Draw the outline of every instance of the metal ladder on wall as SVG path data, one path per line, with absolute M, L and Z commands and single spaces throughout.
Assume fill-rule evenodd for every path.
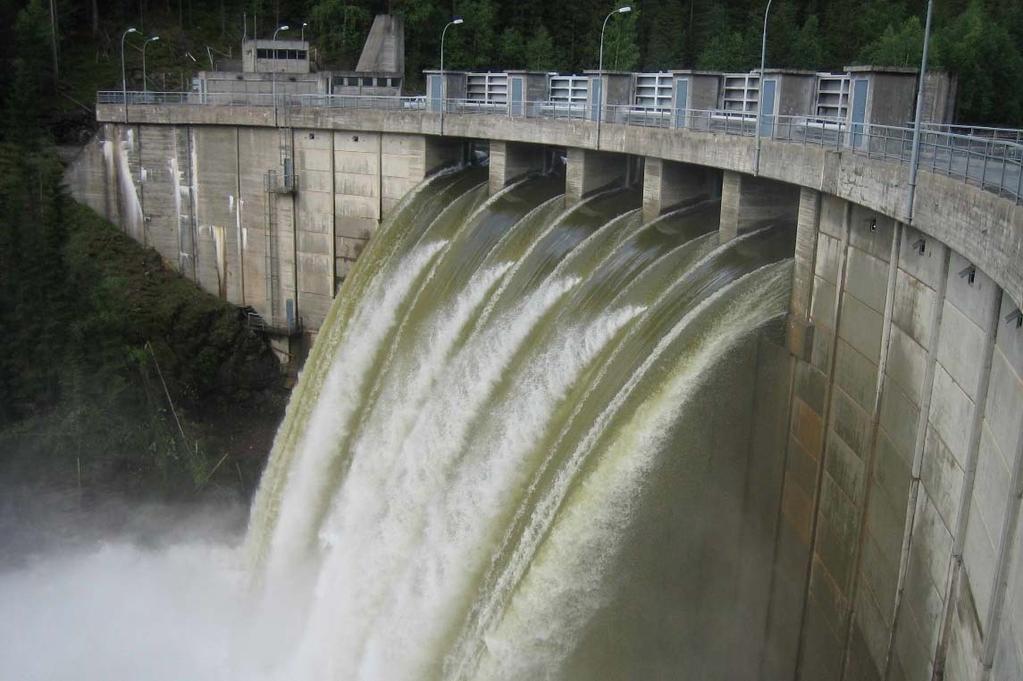
M 264 222 L 266 295 L 269 317 L 267 326 L 274 329 L 285 327 L 291 332 L 296 326 L 295 320 L 291 319 L 282 320 L 279 310 L 280 284 L 280 260 L 277 239 L 279 231 L 276 224 L 277 204 L 279 197 L 293 194 L 297 188 L 297 178 L 294 172 L 294 160 L 291 129 L 281 128 L 279 139 L 279 164 L 277 169 L 268 169 L 264 175 L 264 189 L 267 196 Z

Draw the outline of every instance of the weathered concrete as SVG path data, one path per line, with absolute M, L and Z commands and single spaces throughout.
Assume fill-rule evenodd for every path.
M 1015 300 L 1023 299 L 1023 209 L 1002 197 L 955 179 L 922 170 L 917 187 L 914 226 L 977 263 Z M 764 139 L 759 176 L 829 193 L 892 217 L 902 218 L 908 213 L 908 167 L 844 150 Z M 673 130 L 602 124 L 599 149 L 753 174 L 754 140 L 686 129 Z M 565 148 L 597 149 L 596 124 L 583 120 L 516 119 L 500 116 L 445 116 L 445 134 L 452 137 L 533 143 Z M 312 108 L 282 110 L 279 122 L 289 127 L 434 135 L 440 135 L 440 115 L 426 112 Z M 273 113 L 270 107 L 166 105 L 130 105 L 128 117 L 134 123 L 273 126 Z M 124 106 L 101 104 L 96 107 L 99 122 L 124 121 Z
M 1017 308 L 990 277 L 936 239 L 865 208 L 804 189 L 801 197 L 790 326 L 805 316 L 813 330 L 809 360 L 794 351 L 790 433 L 775 554 L 775 574 L 761 679 L 930 679 L 935 670 L 944 668 L 947 678 L 978 679 L 1000 665 L 1014 673 L 1020 666 L 1021 639 L 1008 601 L 1019 578 L 1020 454 L 1023 425 L 1023 331 L 1004 319 Z
M 428 174 L 463 159 L 462 141 L 400 134 L 248 126 L 106 125 L 70 166 L 66 179 L 75 196 L 121 227 L 141 243 L 154 247 L 168 263 L 210 292 L 239 305 L 250 305 L 273 327 L 302 325 L 315 331 L 326 314 L 336 288 L 383 217 Z M 280 185 L 287 166 L 297 175 L 296 190 L 269 191 L 269 173 L 274 172 Z
M 721 189 L 721 212 L 720 235 L 723 242 L 733 239 L 738 235 L 769 224 L 796 224 L 800 197 L 799 188 L 795 186 L 731 171 L 724 171 Z
M 721 181 L 720 174 L 706 167 L 681 164 L 657 158 L 646 158 L 644 164 L 643 203 L 643 220 L 649 221 L 670 210 L 691 202 L 719 195 Z
M 623 183 L 628 173 L 628 159 L 625 155 L 596 152 L 575 148 L 569 148 L 566 175 L 566 206 L 570 206 L 578 202 L 583 198 L 611 185 Z
M 545 158 L 545 148 L 539 145 L 530 145 L 495 141 L 490 144 L 489 169 L 489 185 L 491 194 L 495 194 L 512 182 L 534 172 L 539 172 L 543 170 Z

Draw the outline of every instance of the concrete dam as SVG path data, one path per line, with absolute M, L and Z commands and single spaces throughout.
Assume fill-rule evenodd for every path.
M 1023 258 L 1019 143 L 976 139 L 937 122 L 926 124 L 916 178 L 908 166 L 914 73 L 850 66 L 838 91 L 848 97 L 837 117 L 819 112 L 824 76 L 776 72 L 756 74 L 767 117 L 732 108 L 735 76 L 674 71 L 669 101 L 643 106 L 645 74 L 586 73 L 584 100 L 558 100 L 560 83 L 545 74 L 428 74 L 426 97 L 228 93 L 99 93 L 100 132 L 67 172 L 71 191 L 207 290 L 251 309 L 285 353 L 312 344 L 252 509 L 247 544 L 262 614 L 294 623 L 273 669 L 281 678 L 446 679 L 1018 679 L 1023 673 Z M 928 111 L 942 110 L 935 85 Z

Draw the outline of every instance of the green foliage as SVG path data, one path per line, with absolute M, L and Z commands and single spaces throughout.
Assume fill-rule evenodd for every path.
M 684 46 L 686 42 L 686 32 L 685 15 L 681 0 L 666 0 L 656 3 L 644 13 L 651 15 L 644 62 L 645 68 L 654 71 L 676 68 L 684 62 Z
M 979 0 L 971 0 L 965 11 L 941 32 L 936 41 L 939 53 L 936 62 L 959 75 L 958 114 L 961 119 L 979 123 L 1002 124 L 1020 124 L 1023 120 L 1023 92 L 1018 85 L 1023 82 L 1023 56 L 1019 34 L 1023 29 L 1003 23 Z
M 344 69 L 354 69 L 372 20 L 370 12 L 365 8 L 346 0 L 320 0 L 311 7 L 310 15 L 312 27 L 317 37 L 317 43 L 325 60 Z
M 547 71 L 556 70 L 558 66 L 558 59 L 556 49 L 552 38 L 546 27 L 540 26 L 533 34 L 526 46 L 527 59 L 525 65 L 529 70 L 538 71 Z
M 905 20 L 901 26 L 897 29 L 890 24 L 884 29 L 884 33 L 875 41 L 865 46 L 860 54 L 859 60 L 864 63 L 897 66 L 918 66 L 921 60 L 923 45 L 923 27 L 918 17 L 912 16 Z
M 527 56 L 525 40 L 520 32 L 514 28 L 506 28 L 500 35 L 498 65 L 509 65 L 516 67 L 527 62 Z
M 448 30 L 444 62 L 451 69 L 527 68 L 575 72 L 597 68 L 601 22 L 620 0 L 515 0 L 219 0 L 213 3 L 146 3 L 145 34 L 159 33 L 162 40 L 149 46 L 150 84 L 187 88 L 196 65 L 184 55 L 189 51 L 203 63 L 207 45 L 219 53 L 238 53 L 243 11 L 249 15 L 249 36 L 256 18 L 260 37 L 267 37 L 278 22 L 297 26 L 306 21 L 320 68 L 349 68 L 355 63 L 374 14 L 389 12 L 402 17 L 405 25 L 406 87 L 411 93 L 423 87 L 422 70 L 439 67 L 441 30 L 453 16 L 462 15 L 466 23 Z M 698 68 L 745 71 L 759 66 L 765 0 L 632 0 L 633 13 L 612 17 L 605 36 L 606 69 L 651 69 Z M 918 66 L 926 0 L 774 0 L 768 23 L 767 66 L 836 71 L 846 65 L 868 61 L 880 65 Z M 931 65 L 957 74 L 963 96 L 958 116 L 962 121 L 1023 125 L 1018 89 L 1003 84 L 1023 82 L 1023 0 L 957 0 L 935 4 Z M 92 0 L 59 0 L 63 72 L 61 115 L 80 110 L 72 100 L 89 103 L 95 90 L 120 85 L 119 35 L 127 25 L 139 25 L 139 2 L 99 3 L 99 31 L 92 32 Z M 34 127 L 29 119 L 49 107 L 34 106 L 37 94 L 53 97 L 48 5 L 44 0 L 11 0 L 0 4 L 0 32 L 8 33 L 0 48 L 10 68 L 0 74 L 0 82 L 10 87 L 17 78 L 20 100 L 7 108 L 26 116 L 6 115 L 7 126 L 24 121 L 23 133 Z M 139 50 L 142 36 L 128 36 L 126 55 L 129 86 L 140 87 Z M 67 137 L 64 127 L 49 125 L 56 137 Z
M 604 68 L 608 70 L 630 71 L 636 69 L 640 63 L 641 57 L 638 41 L 637 25 L 640 12 L 638 6 L 633 6 L 632 11 L 626 14 L 614 14 L 608 22 L 604 42 Z M 617 6 L 623 6 L 630 3 L 621 0 Z

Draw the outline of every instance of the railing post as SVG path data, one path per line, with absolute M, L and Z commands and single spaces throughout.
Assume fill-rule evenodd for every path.
M 1015 198 L 1018 205 L 1023 199 L 1023 160 L 1022 158 L 1018 166 L 1017 175 L 1018 173 L 1017 181 L 1016 194 Z

